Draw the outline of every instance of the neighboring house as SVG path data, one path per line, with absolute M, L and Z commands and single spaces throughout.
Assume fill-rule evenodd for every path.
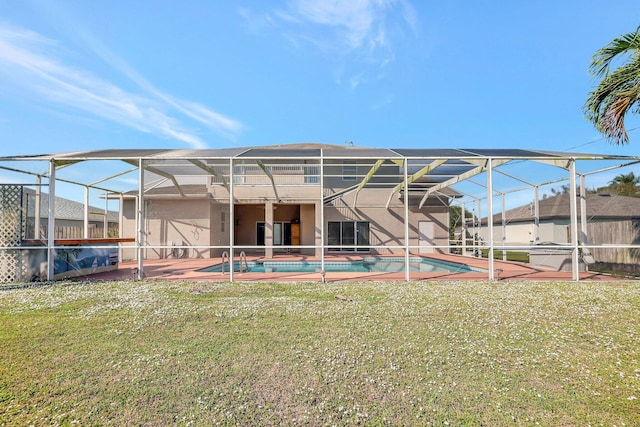
M 429 198 L 419 207 L 424 192 L 420 190 L 425 181 L 419 174 L 412 178 L 407 206 L 405 206 L 404 173 L 402 161 L 388 156 L 401 157 L 388 150 L 330 146 L 317 144 L 300 144 L 283 146 L 220 150 L 220 159 L 192 160 L 190 166 L 197 165 L 206 182 L 176 186 L 164 174 L 166 183 L 144 191 L 144 201 L 146 258 L 187 257 L 219 257 L 232 244 L 239 250 L 264 253 L 267 258 L 278 252 L 292 252 L 320 257 L 323 229 L 325 252 L 343 254 L 361 253 L 380 254 L 404 253 L 406 230 L 413 252 L 448 252 L 434 246 L 448 246 L 449 201 L 458 194 L 449 188 Z M 122 232 L 124 236 L 134 236 L 136 232 L 137 190 L 124 195 Z M 414 174 L 424 168 L 426 161 L 410 161 L 407 173 Z M 123 259 L 135 259 L 135 252 L 131 248 L 123 253 Z M 173 170 L 166 163 L 161 166 L 179 176 L 181 168 L 176 164 Z M 325 150 L 322 160 L 325 169 L 321 172 L 320 147 Z M 190 246 L 189 250 L 175 250 L 174 246 Z M 157 170 L 150 161 L 149 171 Z M 234 166 L 230 172 L 231 158 Z
M 55 197 L 55 238 L 63 239 L 80 238 L 84 237 L 84 204 L 61 197 Z M 47 234 L 47 229 L 49 194 L 42 192 L 40 199 L 40 234 L 36 234 L 35 227 L 36 191 L 25 187 L 23 201 L 27 214 L 27 220 L 25 234 L 26 238 L 44 238 Z M 104 229 L 105 223 L 104 210 L 93 206 L 89 206 L 88 226 L 91 238 L 104 238 Z M 107 211 L 107 229 L 114 233 L 118 226 L 119 214 L 115 211 Z
M 539 226 L 536 227 L 534 206 L 530 204 L 505 211 L 505 225 L 503 234 L 502 213 L 493 215 L 494 231 L 494 241 L 501 246 L 505 235 L 504 245 L 566 244 L 571 243 L 570 210 L 570 195 L 565 193 L 539 200 Z M 589 245 L 631 245 L 640 243 L 640 198 L 595 193 L 586 195 L 586 237 L 581 236 L 582 226 L 578 224 L 580 244 Z M 640 257 L 637 250 L 604 248 L 590 248 L 594 261 L 620 263 L 639 263 Z M 484 241 L 488 242 L 487 218 L 482 218 L 479 235 Z M 582 216 L 579 197 L 576 202 L 579 220 Z

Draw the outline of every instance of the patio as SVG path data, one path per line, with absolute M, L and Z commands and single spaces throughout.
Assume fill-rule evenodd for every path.
M 230 278 L 229 272 L 200 272 L 199 270 L 222 262 L 221 258 L 209 259 L 179 259 L 145 260 L 144 279 L 156 280 L 208 282 L 228 282 Z M 511 281 L 573 281 L 572 272 L 561 272 L 533 268 L 523 263 L 494 260 L 494 280 Z M 232 280 L 243 282 L 302 282 L 321 281 L 323 275 L 319 272 L 308 273 L 292 272 L 268 273 L 234 272 Z M 356 281 L 405 281 L 405 272 L 382 273 L 378 272 L 357 273 L 325 272 L 325 282 Z M 468 280 L 489 280 L 488 271 L 482 272 L 448 273 L 444 272 L 410 272 L 410 281 L 424 280 L 433 281 Z M 117 270 L 78 277 L 80 280 L 137 280 L 137 262 L 121 262 Z M 445 254 L 431 254 L 424 257 L 467 265 L 471 267 L 487 270 L 489 263 L 486 258 L 469 257 Z M 622 280 L 609 275 L 592 272 L 580 272 L 580 280 L 595 281 Z M 272 261 L 321 261 L 314 257 L 286 254 L 281 254 L 267 260 Z M 364 257 L 360 255 L 342 256 L 333 256 L 329 255 L 324 258 L 327 262 L 360 260 Z M 248 255 L 247 261 L 265 261 L 265 257 Z

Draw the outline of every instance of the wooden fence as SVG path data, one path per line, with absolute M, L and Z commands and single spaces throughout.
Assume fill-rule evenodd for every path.
M 84 228 L 81 226 L 56 226 L 54 229 L 54 239 L 80 239 L 84 238 Z M 108 237 L 118 237 L 118 231 L 117 227 L 109 228 L 107 231 L 107 235 L 105 236 L 103 228 L 97 227 L 93 224 L 90 224 L 88 231 L 88 238 L 92 239 Z M 40 226 L 40 238 L 47 236 L 47 226 Z

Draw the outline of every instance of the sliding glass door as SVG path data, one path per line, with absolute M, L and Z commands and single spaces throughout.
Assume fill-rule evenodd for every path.
M 369 222 L 361 221 L 329 221 L 327 229 L 329 251 L 355 252 L 369 252 L 370 238 L 369 240 L 370 227 Z M 351 247 L 344 247 L 346 246 L 353 246 Z M 355 244 L 356 248 L 353 247 Z

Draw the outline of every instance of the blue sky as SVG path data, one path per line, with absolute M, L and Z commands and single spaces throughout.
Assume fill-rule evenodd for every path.
M 638 155 L 640 131 L 630 131 L 631 145 L 619 148 L 605 143 L 582 115 L 581 107 L 594 83 L 587 71 L 592 53 L 618 35 L 635 30 L 640 21 L 640 6 L 636 1 L 468 1 L 444 2 L 377 0 L 328 1 L 318 0 L 212 2 L 207 1 L 107 1 L 97 2 L 53 0 L 0 1 L 0 156 L 111 148 L 211 148 L 313 142 L 379 147 L 513 147 Z M 628 121 L 630 129 L 640 124 L 636 116 Z

